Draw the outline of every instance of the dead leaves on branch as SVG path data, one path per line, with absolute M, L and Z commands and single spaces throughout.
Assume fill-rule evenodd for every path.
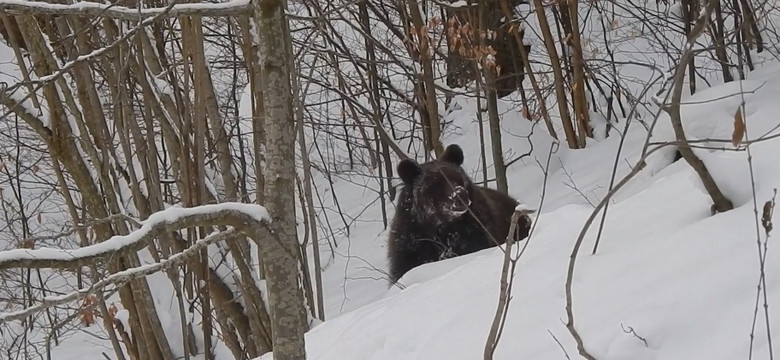
M 490 45 L 486 44 L 486 40 L 494 39 L 496 35 L 494 30 L 483 30 L 475 29 L 470 23 L 460 24 L 455 17 L 451 17 L 448 22 L 447 36 L 450 46 L 449 51 L 458 55 L 464 58 L 475 60 L 476 62 L 489 69 L 494 69 L 498 75 L 501 70 L 496 64 L 496 57 L 497 51 Z
M 767 236 L 769 235 L 773 228 L 773 224 L 772 220 L 773 216 L 773 212 L 775 207 L 775 202 L 777 193 L 777 189 L 774 189 L 774 193 L 772 199 L 768 201 L 766 201 L 763 207 L 761 222 Z
M 87 327 L 95 323 L 97 319 L 101 317 L 98 307 L 100 300 L 95 294 L 90 294 L 83 299 L 79 312 L 79 320 L 81 324 Z M 112 303 L 107 310 L 107 314 L 108 320 L 112 323 L 114 323 L 118 310 L 116 304 Z
M 99 302 L 98 298 L 95 294 L 91 294 L 83 299 L 81 308 L 79 312 L 79 317 L 81 324 L 85 326 L 89 326 L 95 322 L 95 318 L 100 317 L 96 307 Z
M 745 132 L 745 124 L 744 122 L 741 108 L 738 108 L 734 116 L 734 124 L 731 142 L 734 147 L 739 147 L 739 146 L 744 138 Z

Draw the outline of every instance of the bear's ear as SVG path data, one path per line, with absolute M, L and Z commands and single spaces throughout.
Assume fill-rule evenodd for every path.
M 422 169 L 417 162 L 411 159 L 404 159 L 398 164 L 397 171 L 400 177 L 405 184 L 410 184 L 422 173 Z
M 443 161 L 452 163 L 459 166 L 463 163 L 464 159 L 464 155 L 462 150 L 459 146 L 455 144 L 450 144 L 445 150 L 442 154 L 440 160 Z

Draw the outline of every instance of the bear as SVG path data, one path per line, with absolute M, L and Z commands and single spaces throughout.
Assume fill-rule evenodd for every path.
M 438 159 L 421 164 L 411 159 L 404 159 L 398 163 L 397 172 L 404 184 L 398 195 L 395 213 L 390 225 L 387 253 L 390 283 L 395 284 L 408 270 L 423 264 L 474 252 L 498 245 L 506 239 L 511 225 L 511 218 L 518 204 L 517 200 L 496 190 L 474 184 L 462 167 L 464 156 L 462 149 L 456 144 L 450 144 Z M 516 242 L 525 239 L 530 229 L 531 221 L 526 214 L 519 218 L 515 238 Z

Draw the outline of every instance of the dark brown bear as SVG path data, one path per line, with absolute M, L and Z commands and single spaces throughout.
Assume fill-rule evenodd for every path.
M 462 149 L 454 144 L 447 147 L 440 159 L 421 164 L 409 159 L 400 162 L 397 171 L 405 185 L 400 192 L 395 214 L 390 229 L 388 250 L 390 282 L 395 283 L 409 270 L 421 264 L 470 253 L 497 245 L 505 240 L 510 227 L 511 217 L 518 203 L 515 199 L 495 190 L 475 185 L 461 167 L 464 157 Z M 518 225 L 515 240 L 522 240 L 527 236 L 530 226 L 530 218 L 522 216 Z

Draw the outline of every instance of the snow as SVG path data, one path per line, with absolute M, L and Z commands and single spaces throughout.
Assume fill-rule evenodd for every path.
M 271 218 L 266 209 L 260 205 L 239 203 L 219 203 L 186 208 L 178 207 L 171 207 L 153 214 L 146 220 L 141 222 L 142 226 L 137 230 L 127 235 L 116 235 L 100 243 L 70 250 L 53 248 L 19 249 L 0 251 L 0 266 L 7 262 L 28 260 L 47 261 L 67 261 L 82 258 L 86 258 L 117 251 L 141 241 L 156 227 L 165 223 L 173 223 L 182 218 L 222 211 L 236 211 L 247 215 L 260 222 L 270 222 Z
M 756 300 L 760 274 L 758 242 L 772 242 L 757 225 L 754 203 L 759 213 L 780 183 L 780 149 L 777 93 L 780 89 L 780 63 L 765 59 L 744 81 L 707 87 L 701 83 L 695 95 L 684 94 L 681 112 L 687 137 L 698 141 L 694 150 L 711 172 L 721 190 L 735 203 L 735 210 L 711 215 L 711 201 L 697 176 L 684 161 L 673 162 L 674 146 L 663 147 L 646 158 L 647 166 L 611 198 L 597 253 L 591 254 L 599 229 L 600 214 L 585 236 L 573 277 L 573 309 L 577 328 L 588 351 L 599 359 L 669 360 L 674 359 L 748 359 L 753 331 L 753 359 L 768 359 L 767 325 L 776 335 L 780 329 L 774 310 L 780 299 L 780 255 L 770 247 L 765 268 L 770 322 L 764 323 L 763 297 Z M 306 335 L 309 359 L 336 360 L 479 359 L 498 304 L 503 247 L 423 265 L 407 273 L 397 286 L 389 287 L 386 277 L 385 237 L 376 194 L 376 178 L 356 171 L 325 174 L 315 172 L 313 181 L 322 207 L 319 216 L 324 273 L 325 321 L 317 323 Z M 515 269 L 509 311 L 495 359 L 578 359 L 576 346 L 565 326 L 565 285 L 572 248 L 594 207 L 608 194 L 614 165 L 617 181 L 630 172 L 648 150 L 675 138 L 667 114 L 661 113 L 649 139 L 647 128 L 656 109 L 646 103 L 649 97 L 661 102 L 666 93 L 651 79 L 674 75 L 669 60 L 660 55 L 652 68 L 628 64 L 638 56 L 659 52 L 659 45 L 643 37 L 614 45 L 613 52 L 626 64 L 613 71 L 633 96 L 648 88 L 639 115 L 624 134 L 626 118 L 618 118 L 607 134 L 608 119 L 594 111 L 591 116 L 595 136 L 584 150 L 571 150 L 547 134 L 543 124 L 527 122 L 510 100 L 499 102 L 505 160 L 512 161 L 508 175 L 510 193 L 521 201 L 518 210 L 534 209 L 534 232 L 517 247 L 525 247 Z M 0 252 L 0 262 L 23 259 L 69 259 L 118 249 L 134 242 L 153 226 L 193 214 L 229 209 L 248 214 L 260 221 L 271 221 L 266 209 L 257 205 L 223 204 L 189 208 L 171 207 L 148 218 L 137 232 L 76 250 L 45 248 Z M 444 144 L 459 143 L 466 155 L 465 170 L 477 181 L 483 181 L 475 100 L 456 94 L 449 108 L 441 107 L 445 127 Z M 181 320 L 177 300 L 169 280 L 144 250 L 140 267 L 107 279 L 143 273 L 152 289 L 163 327 L 171 343 L 182 344 L 180 321 L 198 323 L 201 315 L 188 311 Z M 102 352 L 114 356 L 109 344 L 94 337 L 87 328 L 53 349 L 53 359 L 81 359 Z M 743 144 L 736 148 L 730 142 L 736 110 L 743 104 L 751 159 Z M 241 98 L 242 133 L 252 133 L 249 86 Z M 320 142 L 328 161 L 336 162 L 347 155 L 341 144 Z M 706 46 L 687 42 L 670 30 L 657 38 L 680 48 Z M 622 36 L 642 25 L 622 24 L 604 39 Z M 218 256 L 220 249 L 208 238 L 196 243 Z M 227 264 L 215 270 L 231 284 L 232 268 Z M 222 342 L 217 342 L 217 359 L 231 359 Z M 404 91 L 403 75 L 387 76 Z M 492 155 L 487 152 L 487 178 L 492 178 Z M 312 103 L 333 98 L 334 94 L 319 94 L 323 99 L 308 98 Z M 711 61 L 699 55 L 697 65 L 712 66 Z M 128 314 L 120 309 L 116 317 L 126 323 Z M 667 11 L 677 15 L 680 7 L 671 4 Z M 58 301 L 70 294 L 52 296 L 47 300 Z M 529 36 L 526 40 L 538 49 L 541 45 Z M 165 89 L 165 82 L 155 77 L 155 85 Z M 531 16 L 527 29 L 539 27 Z M 100 6 L 81 3 L 55 6 Z M 594 38 L 605 35 L 588 28 Z M 549 107 L 554 120 L 557 116 L 555 106 Z M 465 6 L 459 0 L 450 6 Z
M 144 18 L 155 16 L 166 13 L 170 13 L 174 15 L 180 12 L 193 11 L 221 10 L 240 9 L 246 8 L 249 4 L 249 0 L 231 0 L 226 2 L 210 3 L 205 2 L 201 3 L 177 4 L 169 7 L 159 8 L 131 8 L 91 2 L 85 1 L 80 1 L 69 4 L 63 4 L 39 2 L 22 0 L 0 0 L 0 6 L 11 8 L 34 9 L 51 13 L 64 12 L 72 12 L 76 10 L 96 10 L 104 13 L 109 16 Z
M 780 165 L 775 159 L 780 150 L 777 114 L 780 108 L 775 95 L 780 88 L 780 65 L 765 65 L 748 80 L 715 86 L 683 99 L 682 115 L 687 135 L 693 139 L 710 139 L 708 148 L 696 150 L 724 192 L 737 206 L 733 211 L 711 215 L 711 201 L 697 176 L 684 161 L 673 162 L 666 149 L 649 156 L 647 167 L 612 198 L 597 254 L 590 255 L 599 228 L 595 223 L 586 234 L 573 279 L 573 310 L 577 328 L 589 352 L 599 359 L 724 359 L 747 358 L 751 347 L 750 333 L 754 332 L 753 359 L 768 358 L 768 343 L 761 299 L 754 329 L 753 322 L 760 271 L 753 198 L 746 151 L 735 151 L 730 141 L 736 107 L 744 100 L 748 139 L 769 139 L 751 145 L 758 211 L 780 183 Z M 400 279 L 401 286 L 389 288 L 383 279 L 365 280 L 371 273 L 375 278 L 384 268 L 382 233 L 374 240 L 368 230 L 356 228 L 348 256 L 360 265 L 347 265 L 336 259 L 325 272 L 326 300 L 331 316 L 307 334 L 307 356 L 318 360 L 385 359 L 480 359 L 498 300 L 502 252 L 501 247 L 417 267 Z M 565 295 L 566 270 L 573 245 L 594 204 L 606 195 L 611 170 L 623 128 L 621 123 L 608 138 L 595 141 L 582 151 L 560 150 L 552 155 L 546 185 L 539 167 L 550 157 L 546 150 L 555 143 L 527 123 L 518 121 L 505 125 L 506 153 L 522 154 L 533 146 L 535 153 L 510 168 L 510 192 L 523 198 L 523 208 L 538 208 L 545 185 L 547 195 L 541 213 L 535 215 L 536 227 L 514 273 L 514 283 L 507 321 L 495 359 L 550 359 L 577 358 L 576 346 L 566 328 Z M 473 103 L 455 98 L 460 109 L 449 114 L 462 132 L 450 133 L 444 143 L 458 142 L 467 154 L 465 168 L 476 172 L 479 166 L 477 144 L 465 141 L 473 132 Z M 641 156 L 648 131 L 637 125 L 629 129 L 619 161 L 617 181 L 630 171 Z M 780 331 L 772 309 L 780 300 L 780 254 L 769 249 L 766 261 L 770 330 L 776 334 Z M 673 140 L 668 116 L 661 114 L 651 141 Z M 340 278 L 340 293 L 327 289 Z M 760 242 L 767 240 L 763 230 L 759 229 Z

